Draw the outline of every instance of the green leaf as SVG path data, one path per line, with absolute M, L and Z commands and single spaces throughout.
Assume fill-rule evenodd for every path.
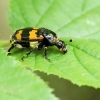
M 20 63 L 17 61 L 12 57 L 6 56 L 6 52 L 2 49 L 0 49 L 0 99 L 3 100 L 58 100 L 52 93 L 51 95 L 52 90 L 49 88 L 48 87 L 43 81 L 30 70 L 26 69 L 27 68 L 22 67 L 21 63 Z
M 96 88 L 100 88 L 100 69 L 99 67 L 100 63 L 99 58 L 100 60 L 100 46 L 99 48 L 100 41 L 99 43 L 100 35 L 100 6 L 100 1 L 98 0 L 47 0 L 43 0 L 41 3 L 41 0 L 26 0 L 24 1 L 20 0 L 14 1 L 16 0 L 11 0 L 10 7 L 9 16 L 10 20 L 10 24 L 13 29 L 19 29 L 19 28 L 32 26 L 33 27 L 45 27 L 50 29 L 56 32 L 61 38 L 63 40 L 67 43 L 69 38 L 73 38 L 73 43 L 68 43 L 70 44 L 66 47 L 68 48 L 68 53 L 64 55 L 58 51 L 57 52 L 57 48 L 53 47 L 49 48 L 48 51 L 48 56 L 51 60 L 51 62 L 49 62 L 43 58 L 43 50 L 41 51 L 34 50 L 34 53 L 30 54 L 27 58 L 26 57 L 22 63 L 32 69 L 46 72 L 48 74 L 52 74 L 57 75 L 66 79 L 68 79 L 79 86 L 84 85 L 92 86 Z M 19 59 L 26 53 L 24 52 L 30 51 L 25 49 L 21 50 L 17 49 L 15 50 L 11 53 Z

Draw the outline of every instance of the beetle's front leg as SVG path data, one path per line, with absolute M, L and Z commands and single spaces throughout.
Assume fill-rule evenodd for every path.
M 44 58 L 48 60 L 49 61 L 51 60 L 48 58 L 47 57 L 47 47 L 44 47 Z

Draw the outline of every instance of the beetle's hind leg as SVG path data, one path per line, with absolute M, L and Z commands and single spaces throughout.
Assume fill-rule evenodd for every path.
M 35 48 L 32 49 L 24 55 L 21 59 L 23 62 L 24 58 L 25 58 L 31 53 L 32 53 Z

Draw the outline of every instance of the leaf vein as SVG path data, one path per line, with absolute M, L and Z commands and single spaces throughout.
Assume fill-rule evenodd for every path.
M 52 1 L 54 2 L 51 2 L 50 6 L 49 6 L 43 14 L 43 16 L 42 14 L 36 25 L 37 27 L 38 25 L 44 16 L 48 11 L 52 5 L 55 1 L 55 0 Z
M 23 9 L 22 11 L 21 6 L 22 5 L 16 4 L 20 6 L 17 7 L 19 8 L 19 12 L 23 19 L 27 27 L 28 23 L 27 18 L 25 18 L 23 12 L 22 13 Z M 18 3 L 17 0 L 16 2 Z
M 87 52 L 84 49 L 80 49 L 79 47 L 75 46 L 74 45 L 70 44 L 72 46 L 86 53 L 89 55 L 95 58 L 95 59 L 99 59 L 100 60 L 100 58 L 97 57 L 95 56 L 96 54 L 95 55 L 90 54 L 89 52 L 91 51 Z M 92 51 L 92 50 L 91 50 Z
M 100 80 L 95 76 L 94 77 L 93 73 L 90 72 L 86 67 L 80 60 L 77 56 L 76 52 L 75 54 L 75 49 L 74 47 L 73 52 L 77 60 L 80 64 L 81 65 L 82 65 L 85 70 L 93 77 L 98 81 Z
M 100 5 L 99 5 L 95 7 L 94 7 L 91 9 L 87 10 L 87 11 L 82 13 L 79 15 L 75 17 L 68 23 L 64 25 L 55 31 L 59 31 L 63 28 L 67 27 L 74 22 L 88 13 L 93 10 L 98 8 L 99 6 L 100 8 Z

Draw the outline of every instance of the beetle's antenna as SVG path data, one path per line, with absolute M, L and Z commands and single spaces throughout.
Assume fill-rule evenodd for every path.
M 72 40 L 72 39 L 70 39 L 66 45 L 70 44 L 68 43 L 73 41 Z
M 69 42 L 72 42 L 72 39 L 70 39 Z

